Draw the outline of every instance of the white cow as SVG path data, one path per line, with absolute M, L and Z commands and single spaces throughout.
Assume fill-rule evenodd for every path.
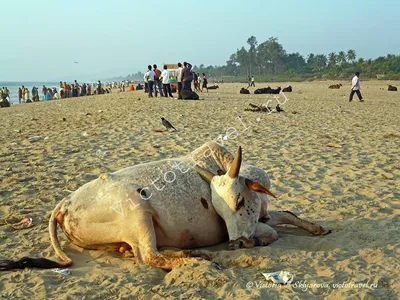
M 44 259 L 33 260 L 28 258 L 15 262 L 8 261 L 8 265 L 3 265 L 3 269 L 30 267 L 64 267 L 72 265 L 72 261 L 61 249 L 57 236 L 57 224 L 59 224 L 71 242 L 86 249 L 96 249 L 113 248 L 123 252 L 131 248 L 136 259 L 149 265 L 166 269 L 194 260 L 192 251 L 181 251 L 160 253 L 157 248 L 169 246 L 180 248 L 198 248 L 217 244 L 229 239 L 229 249 L 250 248 L 256 245 L 266 245 L 278 239 L 276 231 L 268 225 L 292 224 L 300 227 L 316 235 L 324 235 L 331 232 L 320 226 L 300 219 L 290 212 L 267 211 L 267 194 L 272 195 L 269 191 L 270 183 L 268 175 L 261 169 L 242 162 L 242 152 L 240 146 L 235 157 L 225 148 L 216 142 L 208 142 L 188 155 L 183 157 L 152 162 L 129 167 L 113 173 L 102 175 L 98 178 L 84 185 L 61 201 L 52 212 L 49 223 L 51 241 L 56 253 L 64 262 L 60 264 Z

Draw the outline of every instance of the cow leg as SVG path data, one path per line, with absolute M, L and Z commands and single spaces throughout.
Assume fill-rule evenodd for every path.
M 274 242 L 278 239 L 278 235 L 276 231 L 273 228 L 266 224 L 261 222 L 258 222 L 256 227 L 255 236 L 254 234 L 255 242 L 255 246 L 265 246 Z
M 138 216 L 135 223 L 140 225 L 140 230 L 135 226 L 132 228 L 127 228 L 129 233 L 135 232 L 136 234 L 135 239 L 130 240 L 126 238 L 125 242 L 132 247 L 132 249 L 138 248 L 138 258 L 146 264 L 150 266 L 157 267 L 167 270 L 170 270 L 175 267 L 189 262 L 195 262 L 199 261 L 199 258 L 194 258 L 170 257 L 163 255 L 157 250 L 156 243 L 156 236 L 152 219 L 152 215 L 148 212 L 144 212 L 141 216 Z
M 332 232 L 331 230 L 323 227 L 317 224 L 301 219 L 291 212 L 289 211 L 268 211 L 269 216 L 270 218 L 265 220 L 265 224 L 272 225 L 288 224 L 296 226 L 301 228 L 315 235 L 326 235 Z

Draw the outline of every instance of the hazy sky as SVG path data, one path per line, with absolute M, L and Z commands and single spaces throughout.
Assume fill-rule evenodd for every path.
M 194 64 L 217 65 L 224 64 L 236 49 L 246 45 L 247 38 L 253 34 L 260 43 L 272 36 L 277 37 L 287 52 L 299 52 L 306 56 L 309 52 L 326 54 L 342 50 L 355 49 L 358 57 L 373 58 L 390 53 L 399 55 L 400 43 L 400 23 L 398 19 L 400 0 L 375 1 L 371 0 L 337 0 L 333 1 L 323 0 L 256 0 L 250 1 L 238 0 L 220 1 L 199 0 L 195 1 L 167 0 L 162 1 L 150 0 L 143 1 L 127 0 L 67 0 L 5 0 L 1 2 L 0 29 L 1 34 L 0 55 L 0 81 L 27 81 L 92 80 L 122 75 L 146 70 L 147 64 L 175 63 L 186 60 Z

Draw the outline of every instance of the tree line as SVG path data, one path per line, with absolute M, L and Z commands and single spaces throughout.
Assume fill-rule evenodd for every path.
M 328 54 L 318 54 L 310 53 L 306 58 L 297 52 L 295 53 L 288 53 L 279 42 L 277 37 L 271 37 L 266 41 L 258 43 L 256 37 L 252 36 L 247 39 L 247 47 L 243 46 L 230 56 L 225 65 L 219 66 L 206 66 L 202 64 L 193 67 L 194 71 L 200 73 L 206 73 L 208 77 L 218 79 L 225 76 L 225 81 L 229 81 L 246 80 L 247 77 L 252 75 L 257 76 L 257 81 L 287 81 L 285 80 L 297 81 L 320 78 L 331 79 L 338 79 L 347 78 L 352 75 L 355 71 L 359 71 L 364 78 L 400 79 L 400 55 L 387 54 L 386 56 L 381 56 L 375 59 L 365 59 L 357 57 L 355 50 L 351 49 L 346 51 L 332 52 Z M 126 76 L 125 79 L 138 80 L 142 80 L 143 76 L 142 72 Z
M 279 42 L 277 37 L 271 37 L 266 41 L 258 43 L 256 37 L 252 36 L 247 39 L 247 49 L 243 46 L 234 53 L 230 55 L 229 59 L 224 66 L 206 66 L 202 65 L 193 67 L 196 72 L 209 74 L 207 76 L 217 78 L 222 76 L 245 77 L 253 75 L 265 80 L 300 80 L 318 78 L 336 79 L 347 78 L 357 71 L 363 74 L 363 77 L 370 78 L 377 78 L 377 75 L 383 75 L 379 78 L 390 79 L 400 79 L 400 55 L 396 55 L 390 54 L 373 59 L 369 59 L 357 58 L 355 50 L 351 49 L 346 51 L 332 52 L 327 55 L 310 53 L 306 58 L 299 53 L 288 53 Z

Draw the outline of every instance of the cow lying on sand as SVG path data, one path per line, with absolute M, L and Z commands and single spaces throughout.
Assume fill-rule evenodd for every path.
M 268 86 L 267 88 L 263 88 L 257 89 L 254 91 L 254 94 L 279 94 L 281 90 L 281 87 L 276 88 L 278 89 L 273 89 Z
M 289 86 L 282 89 L 282 92 L 292 92 L 292 88 L 289 84 Z
M 242 162 L 242 152 L 240 147 L 234 157 L 227 149 L 215 142 L 208 142 L 187 155 L 179 158 L 168 159 L 132 166 L 113 173 L 105 174 L 81 187 L 61 201 L 52 212 L 49 222 L 49 230 L 52 245 L 56 253 L 64 262 L 59 263 L 42 258 L 38 259 L 24 258 L 18 261 L 3 261 L 0 265 L 0 270 L 5 270 L 29 267 L 48 268 L 72 266 L 72 260 L 62 251 L 57 235 L 58 224 L 72 243 L 87 249 L 115 249 L 121 252 L 131 249 L 136 259 L 148 265 L 165 269 L 171 269 L 176 266 L 200 259 L 189 256 L 196 256 L 196 251 L 159 252 L 157 248 L 164 247 L 193 248 L 211 246 L 229 240 L 229 249 L 248 248 L 267 245 L 279 239 L 277 233 L 270 225 L 291 224 L 302 228 L 315 235 L 327 235 L 330 230 L 301 219 L 288 211 L 267 211 L 267 195 L 274 195 L 269 191 L 270 179 L 262 169 Z
M 388 91 L 397 91 L 397 87 L 390 85 L 388 85 Z
M 217 89 L 220 87 L 218 85 L 215 85 L 207 87 L 209 90 L 212 89 Z
M 335 85 L 331 85 L 327 88 L 332 89 L 341 89 L 339 88 L 343 85 L 341 84 L 333 84 Z
M 250 91 L 249 90 L 242 87 L 240 91 L 240 94 L 250 94 Z
M 180 99 L 189 100 L 199 100 L 199 97 L 197 93 L 188 91 L 186 90 L 181 90 L 180 94 L 179 92 L 179 97 Z

